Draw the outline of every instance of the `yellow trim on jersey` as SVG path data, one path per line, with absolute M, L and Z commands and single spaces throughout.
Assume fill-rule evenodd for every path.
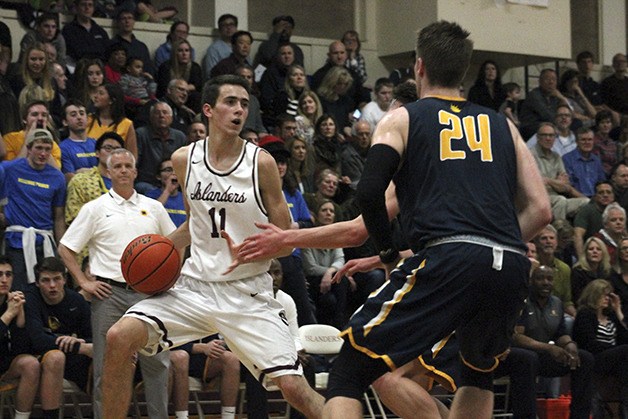
M 381 324 L 387 317 L 393 308 L 414 286 L 416 282 L 416 272 L 424 267 L 426 263 L 425 258 L 421 263 L 418 268 L 412 271 L 411 275 L 406 277 L 406 283 L 400 289 L 395 292 L 393 299 L 382 304 L 380 313 L 363 326 L 365 336 L 367 336 L 373 328 Z
M 374 359 L 380 359 L 385 362 L 390 369 L 393 370 L 397 368 L 395 364 L 388 355 L 380 355 L 373 352 L 367 348 L 361 346 L 356 343 L 353 334 L 352 328 L 351 327 L 341 332 L 340 337 L 348 336 L 350 344 L 357 350 L 361 352 Z
M 435 98 L 445 100 L 454 101 L 458 101 L 462 102 L 467 100 L 466 99 L 461 97 L 457 97 L 440 95 L 428 95 L 423 98 Z

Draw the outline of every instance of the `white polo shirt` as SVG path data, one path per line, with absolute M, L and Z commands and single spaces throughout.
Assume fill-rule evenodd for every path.
M 93 275 L 111 279 L 120 282 L 124 282 L 121 270 L 120 258 L 127 244 L 137 237 L 144 234 L 158 234 L 166 236 L 177 229 L 161 203 L 136 192 L 126 201 L 112 189 L 109 192 L 84 205 L 62 238 L 60 243 L 77 253 L 87 244 L 89 248 L 90 262 L 90 270 Z

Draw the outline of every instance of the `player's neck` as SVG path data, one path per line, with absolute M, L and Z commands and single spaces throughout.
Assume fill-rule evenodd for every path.
M 424 82 L 421 86 L 421 93 L 420 97 L 423 98 L 430 96 L 453 97 L 460 97 L 460 92 L 458 87 L 451 88 L 447 88 L 439 86 L 435 86 L 427 85 Z
M 207 154 L 212 165 L 217 168 L 225 165 L 230 167 L 231 161 L 239 156 L 244 145 L 244 142 L 238 136 L 214 135 L 210 135 L 210 139 L 207 142 Z

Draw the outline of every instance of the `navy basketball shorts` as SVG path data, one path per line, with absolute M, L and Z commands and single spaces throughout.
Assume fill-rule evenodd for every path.
M 426 375 L 452 393 L 456 391 L 460 383 L 460 372 L 459 347 L 456 334 L 452 333 L 434 345 L 418 358 L 419 363 L 426 371 Z
M 392 370 L 418 357 L 455 331 L 462 362 L 469 368 L 482 372 L 489 372 L 496 368 L 499 356 L 508 349 L 513 329 L 527 295 L 530 261 L 522 254 L 496 249 L 483 245 L 457 242 L 441 244 L 424 249 L 404 261 L 391 273 L 389 282 L 368 299 L 362 308 L 354 314 L 342 336 L 357 350 L 375 359 L 381 359 Z M 499 256 L 499 262 L 494 261 L 496 252 Z

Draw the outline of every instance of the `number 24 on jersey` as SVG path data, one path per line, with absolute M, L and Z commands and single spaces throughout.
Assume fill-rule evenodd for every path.
M 461 149 L 452 150 L 452 141 L 459 140 L 465 140 L 469 150 L 472 152 L 479 152 L 482 162 L 493 162 L 491 143 L 490 120 L 488 115 L 484 114 L 480 114 L 476 116 L 469 115 L 462 118 L 452 113 L 442 110 L 438 114 L 440 124 L 448 126 L 440 131 L 440 161 L 466 159 L 466 151 Z

